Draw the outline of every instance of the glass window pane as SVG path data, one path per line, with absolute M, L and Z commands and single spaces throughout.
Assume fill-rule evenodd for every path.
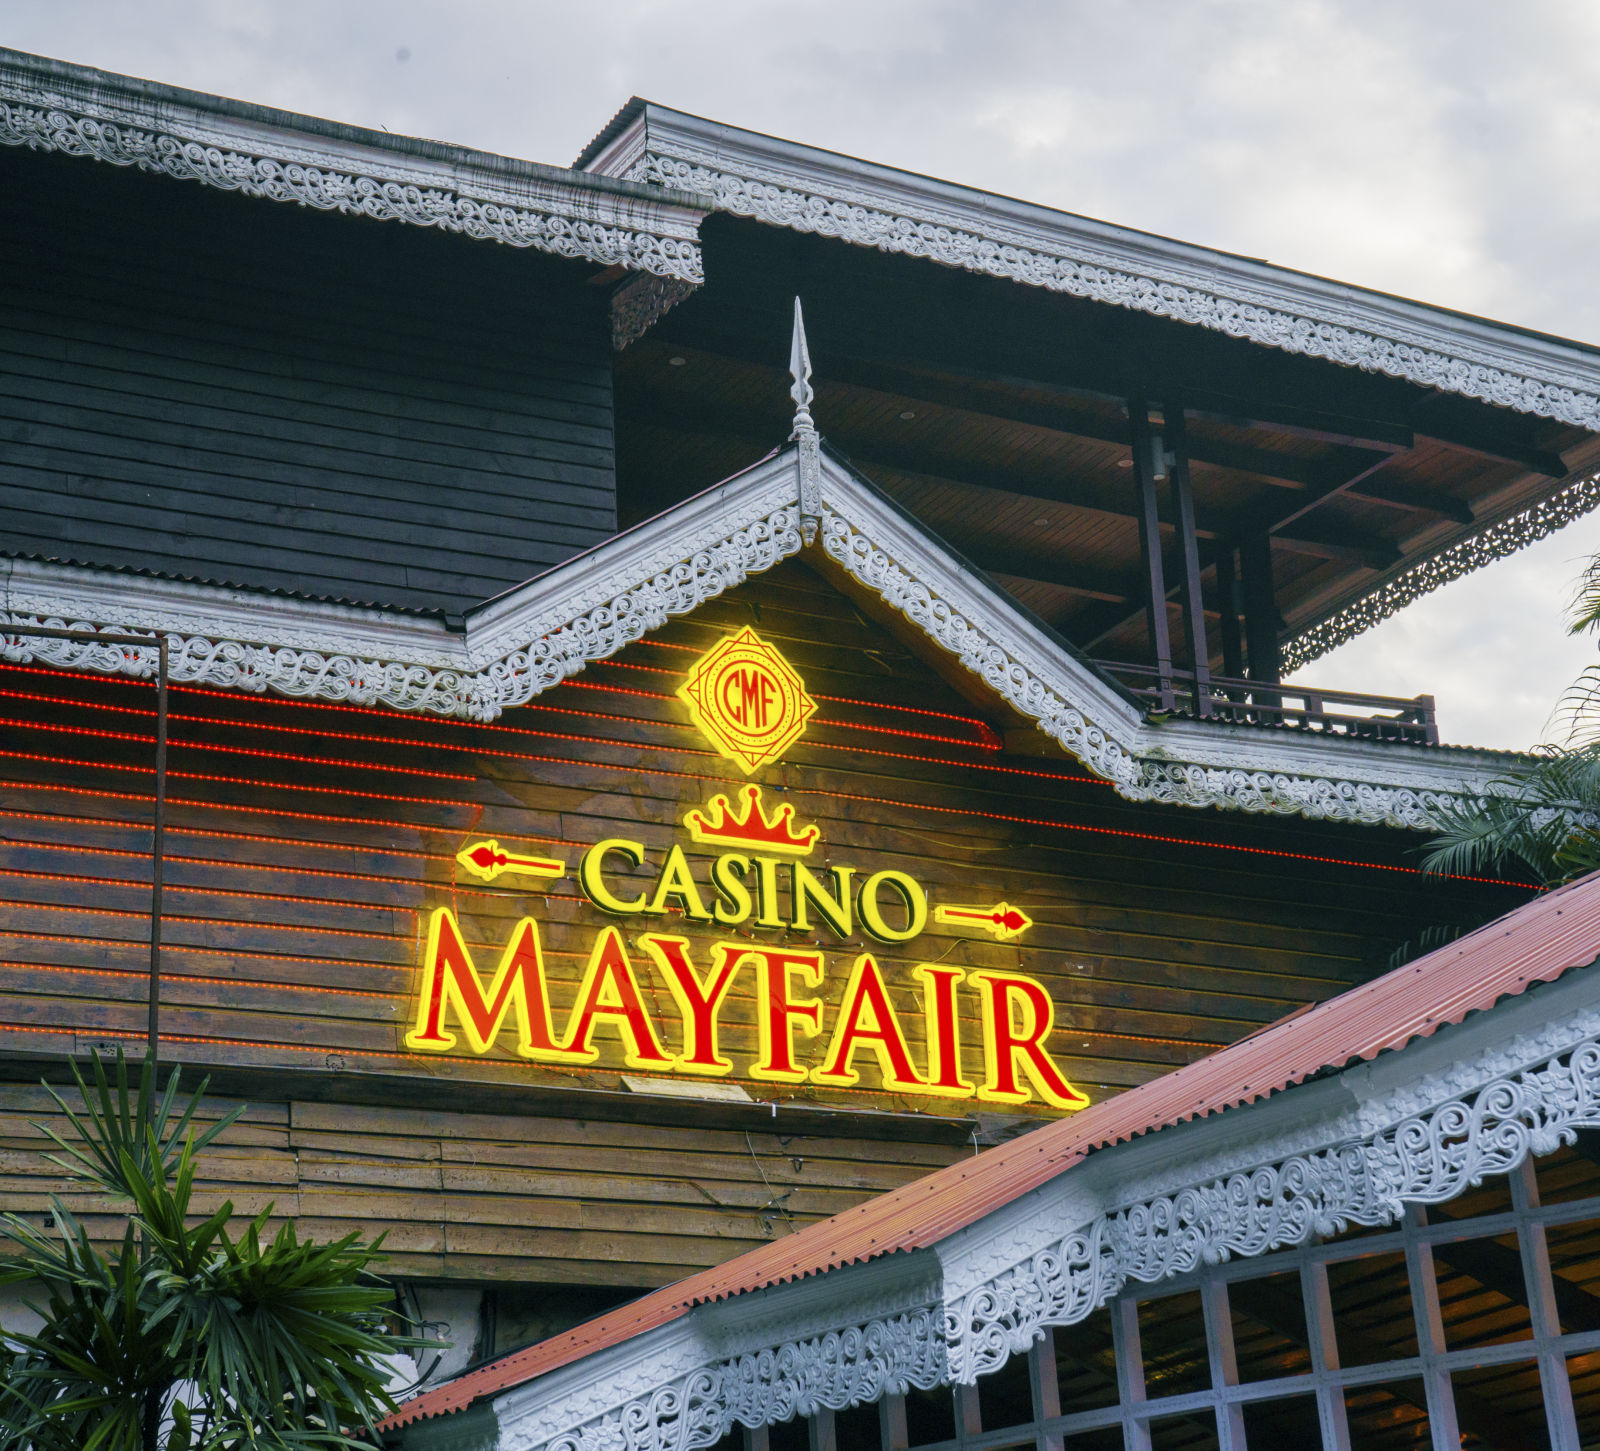
M 1151 1420 L 1150 1429 L 1152 1451 L 1216 1451 L 1219 1446 L 1215 1415 L 1214 1411 L 1206 1410 L 1185 1415 Z
M 1014 1353 L 998 1371 L 978 1379 L 979 1409 L 983 1429 L 987 1432 L 1028 1423 L 1033 1420 L 1029 1365 L 1030 1356 L 1026 1353 Z
M 1069 1414 L 1116 1405 L 1119 1398 L 1110 1311 L 1103 1309 L 1076 1325 L 1056 1328 L 1054 1334 L 1061 1412 Z
M 953 1392 L 949 1387 L 926 1391 L 911 1388 L 905 1398 L 909 1446 L 914 1447 L 952 1440 L 957 1435 Z
M 1600 1221 L 1586 1220 L 1572 1224 L 1548 1226 L 1546 1235 L 1550 1264 L 1553 1272 L 1556 1306 L 1562 1330 L 1568 1334 L 1600 1329 Z
M 1507 1366 L 1483 1367 L 1454 1373 L 1451 1378 L 1458 1425 L 1462 1435 L 1462 1446 L 1473 1451 L 1495 1451 L 1508 1444 L 1531 1451 L 1548 1451 L 1551 1445 L 1536 1362 L 1527 1361 Z
M 1340 1364 L 1348 1368 L 1418 1355 L 1409 1279 L 1403 1252 L 1393 1252 L 1330 1262 L 1327 1269 Z
M 882 1443 L 878 1404 L 871 1404 L 847 1408 L 836 1413 L 835 1418 L 836 1444 L 839 1451 L 879 1451 Z
M 1488 1176 L 1482 1185 L 1465 1190 L 1444 1206 L 1432 1206 L 1426 1209 L 1425 1216 L 1428 1223 L 1437 1223 L 1446 1218 L 1454 1220 L 1475 1218 L 1491 1214 L 1508 1213 L 1514 1209 L 1508 1176 L 1502 1174 Z
M 1365 1451 L 1426 1451 L 1432 1444 L 1423 1382 L 1417 1379 L 1349 1389 L 1345 1393 L 1347 1414 L 1352 1446 Z
M 1321 1446 L 1321 1429 L 1315 1396 L 1307 1395 L 1244 1404 L 1243 1415 L 1247 1444 L 1252 1447 L 1274 1448 L 1290 1448 L 1294 1451 L 1314 1451 Z
M 1211 1379 L 1201 1299 L 1197 1290 L 1138 1303 L 1138 1315 L 1146 1388 L 1149 1399 L 1211 1389 Z
M 1448 1349 L 1461 1349 L 1531 1338 L 1532 1328 L 1517 1235 L 1509 1233 L 1498 1237 L 1433 1244 L 1432 1253 L 1439 1298 Z
M 1110 1427 L 1066 1435 L 1064 1443 L 1065 1451 L 1124 1451 L 1125 1442 L 1121 1427 Z
M 1567 1370 L 1579 1432 L 1580 1445 L 1585 1448 L 1600 1447 L 1600 1351 L 1567 1359 Z
M 1540 1204 L 1545 1206 L 1600 1196 L 1600 1130 L 1579 1130 L 1575 1147 L 1563 1146 L 1551 1154 L 1535 1159 L 1535 1174 Z
M 1305 1373 L 1310 1371 L 1309 1339 L 1300 1276 L 1295 1272 L 1286 1272 L 1264 1278 L 1231 1283 L 1227 1289 L 1240 1382 L 1244 1383 Z
M 774 1424 L 769 1429 L 769 1451 L 809 1451 L 810 1437 L 807 1417 L 795 1416 L 788 1421 Z

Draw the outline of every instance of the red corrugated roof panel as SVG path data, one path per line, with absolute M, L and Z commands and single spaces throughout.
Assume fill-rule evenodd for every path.
M 659 1291 L 568 1332 L 488 1364 L 405 1404 L 385 1425 L 390 1428 L 457 1410 L 673 1320 L 695 1306 L 885 1255 L 929 1247 L 1063 1172 L 1089 1153 L 1171 1125 L 1254 1102 L 1322 1072 L 1376 1057 L 1600 957 L 1600 872 L 1538 898 L 1462 939 L 1358 988 L 1290 1017 L 1185 1067 L 829 1218 Z

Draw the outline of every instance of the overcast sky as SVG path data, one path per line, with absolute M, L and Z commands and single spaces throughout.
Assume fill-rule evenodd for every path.
M 939 3 L 935 0 L 744 0 L 620 0 L 556 6 L 533 0 L 140 0 L 0 0 L 0 42 L 41 54 L 327 117 L 565 165 L 630 94 L 782 136 L 1579 339 L 1600 341 L 1594 250 L 1600 230 L 1600 5 L 1590 0 L 1373 0 L 1064 0 L 1060 3 Z M 1600 518 L 1590 517 L 1522 554 L 1448 587 L 1307 669 L 1324 686 L 1437 695 L 1447 739 L 1521 748 L 1537 741 L 1564 685 L 1596 656 L 1593 640 L 1565 638 L 1561 615 L 1582 559 L 1600 549 Z

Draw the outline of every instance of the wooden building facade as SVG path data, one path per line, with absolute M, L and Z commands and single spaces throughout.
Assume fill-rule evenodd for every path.
M 1415 850 L 1441 804 L 1481 788 L 1507 758 L 1441 743 L 1432 698 L 1337 697 L 1283 675 L 1437 583 L 1537 538 L 1600 501 L 1600 363 L 1591 350 L 631 104 L 569 171 L 348 127 L 0 52 L 0 164 L 12 204 L 0 229 L 0 558 L 0 1205 L 38 1213 L 61 1188 L 35 1130 L 64 1059 L 146 1046 L 251 1110 L 207 1162 L 207 1201 L 275 1209 L 315 1235 L 382 1229 L 411 1308 L 455 1341 L 435 1380 L 1143 1085 L 1384 972 L 1434 929 L 1472 929 L 1527 900 L 1524 884 L 1423 877 Z M 77 1204 L 110 1233 L 116 1206 Z

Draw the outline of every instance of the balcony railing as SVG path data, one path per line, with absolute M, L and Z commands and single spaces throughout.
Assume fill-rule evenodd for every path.
M 1433 696 L 1405 698 L 1277 684 L 1213 675 L 1206 678 L 1197 693 L 1194 672 L 1174 667 L 1166 672 L 1167 688 L 1163 688 L 1162 673 L 1155 666 L 1100 660 L 1094 663 L 1155 710 L 1234 723 L 1272 725 L 1367 740 L 1436 745 L 1439 741 Z

